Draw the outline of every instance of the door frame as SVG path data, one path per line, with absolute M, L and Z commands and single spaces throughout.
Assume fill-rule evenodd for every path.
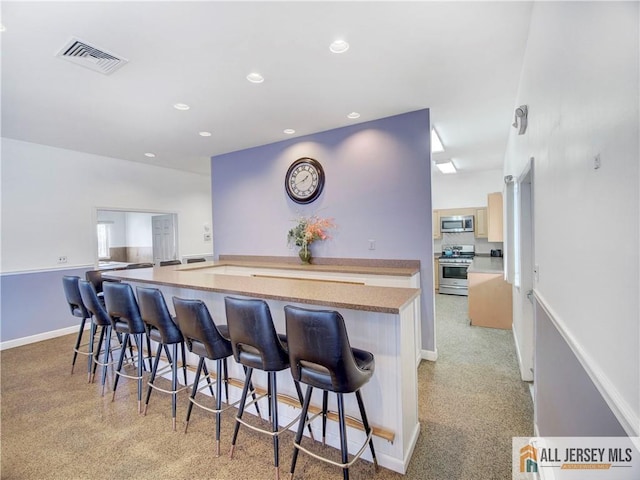
M 534 157 L 531 157 L 518 177 L 518 221 L 515 227 L 517 231 L 518 246 L 517 267 L 519 281 L 515 289 L 518 295 L 518 301 L 514 303 L 520 308 L 517 314 L 518 318 L 514 318 L 514 334 L 516 338 L 521 376 L 523 381 L 533 381 L 534 377 L 535 353 L 535 340 L 534 321 L 535 315 L 533 290 L 535 286 L 535 225 L 534 192 L 535 179 Z

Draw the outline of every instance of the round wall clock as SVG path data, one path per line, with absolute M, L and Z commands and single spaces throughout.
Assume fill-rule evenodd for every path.
M 285 189 L 289 197 L 296 203 L 305 204 L 313 202 L 321 193 L 323 189 L 325 180 L 325 175 L 322 166 L 317 160 L 306 157 L 302 157 L 292 163 L 287 172 L 285 178 Z

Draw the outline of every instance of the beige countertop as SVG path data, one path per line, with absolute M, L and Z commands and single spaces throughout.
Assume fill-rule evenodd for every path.
M 374 275 L 411 276 L 420 272 L 420 262 L 413 260 L 387 260 L 365 259 L 331 259 L 325 258 L 313 259 L 312 264 L 302 264 L 295 256 L 291 262 L 289 257 L 257 257 L 229 256 L 221 256 L 221 260 L 206 263 L 210 266 L 234 266 L 260 268 L 269 268 L 316 272 L 351 273 L 356 273 Z M 319 263 L 332 261 L 337 263 Z
M 487 273 L 496 274 L 503 273 L 503 257 L 495 257 L 475 256 L 471 264 L 468 269 L 467 273 Z
M 215 292 L 223 294 L 238 295 L 338 308 L 343 308 L 393 314 L 398 314 L 403 307 L 420 295 L 420 289 L 370 286 L 343 282 L 312 279 L 272 278 L 222 274 L 215 273 L 215 266 L 235 266 L 309 271 L 361 273 L 385 275 L 410 275 L 410 268 L 325 265 L 275 264 L 271 262 L 263 262 L 216 261 L 173 266 L 126 270 L 105 271 L 102 276 L 109 278 Z

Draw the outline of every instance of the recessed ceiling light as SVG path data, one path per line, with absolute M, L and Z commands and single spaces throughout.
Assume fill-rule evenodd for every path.
M 347 117 L 350 119 L 356 119 L 360 117 L 360 114 L 357 112 L 352 112 L 347 115 Z
M 177 103 L 173 105 L 175 109 L 185 111 L 190 109 L 190 106 L 186 104 L 182 103 Z
M 447 161 L 436 162 L 435 165 L 443 174 L 453 174 L 457 172 L 456 168 L 452 161 L 453 160 L 445 160 Z
M 6 29 L 4 25 L 2 24 L 0 24 L 0 32 L 4 32 Z
M 288 128 L 288 129 L 283 130 L 283 133 L 290 135 L 295 133 L 295 130 L 293 129 Z
M 199 132 L 199 135 L 203 137 L 208 137 L 212 136 L 212 133 L 207 131 L 203 131 Z
M 246 78 L 249 82 L 254 83 L 262 83 L 264 82 L 264 78 L 261 74 L 254 72 L 248 74 Z
M 432 128 L 431 133 L 431 149 L 432 153 L 444 152 L 444 148 L 437 132 L 435 128 Z
M 334 53 L 342 53 L 346 52 L 349 48 L 349 44 L 346 41 L 342 40 L 336 40 L 330 44 L 330 51 Z
M 144 154 L 146 157 L 153 158 L 157 156 L 154 153 L 148 152 Z

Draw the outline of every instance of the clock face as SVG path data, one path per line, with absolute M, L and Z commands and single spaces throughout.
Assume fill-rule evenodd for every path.
M 293 162 L 287 172 L 285 179 L 285 188 L 287 193 L 292 200 L 298 203 L 305 204 L 314 201 L 320 194 L 324 186 L 324 172 L 320 163 L 316 160 L 307 157 L 303 157 Z

